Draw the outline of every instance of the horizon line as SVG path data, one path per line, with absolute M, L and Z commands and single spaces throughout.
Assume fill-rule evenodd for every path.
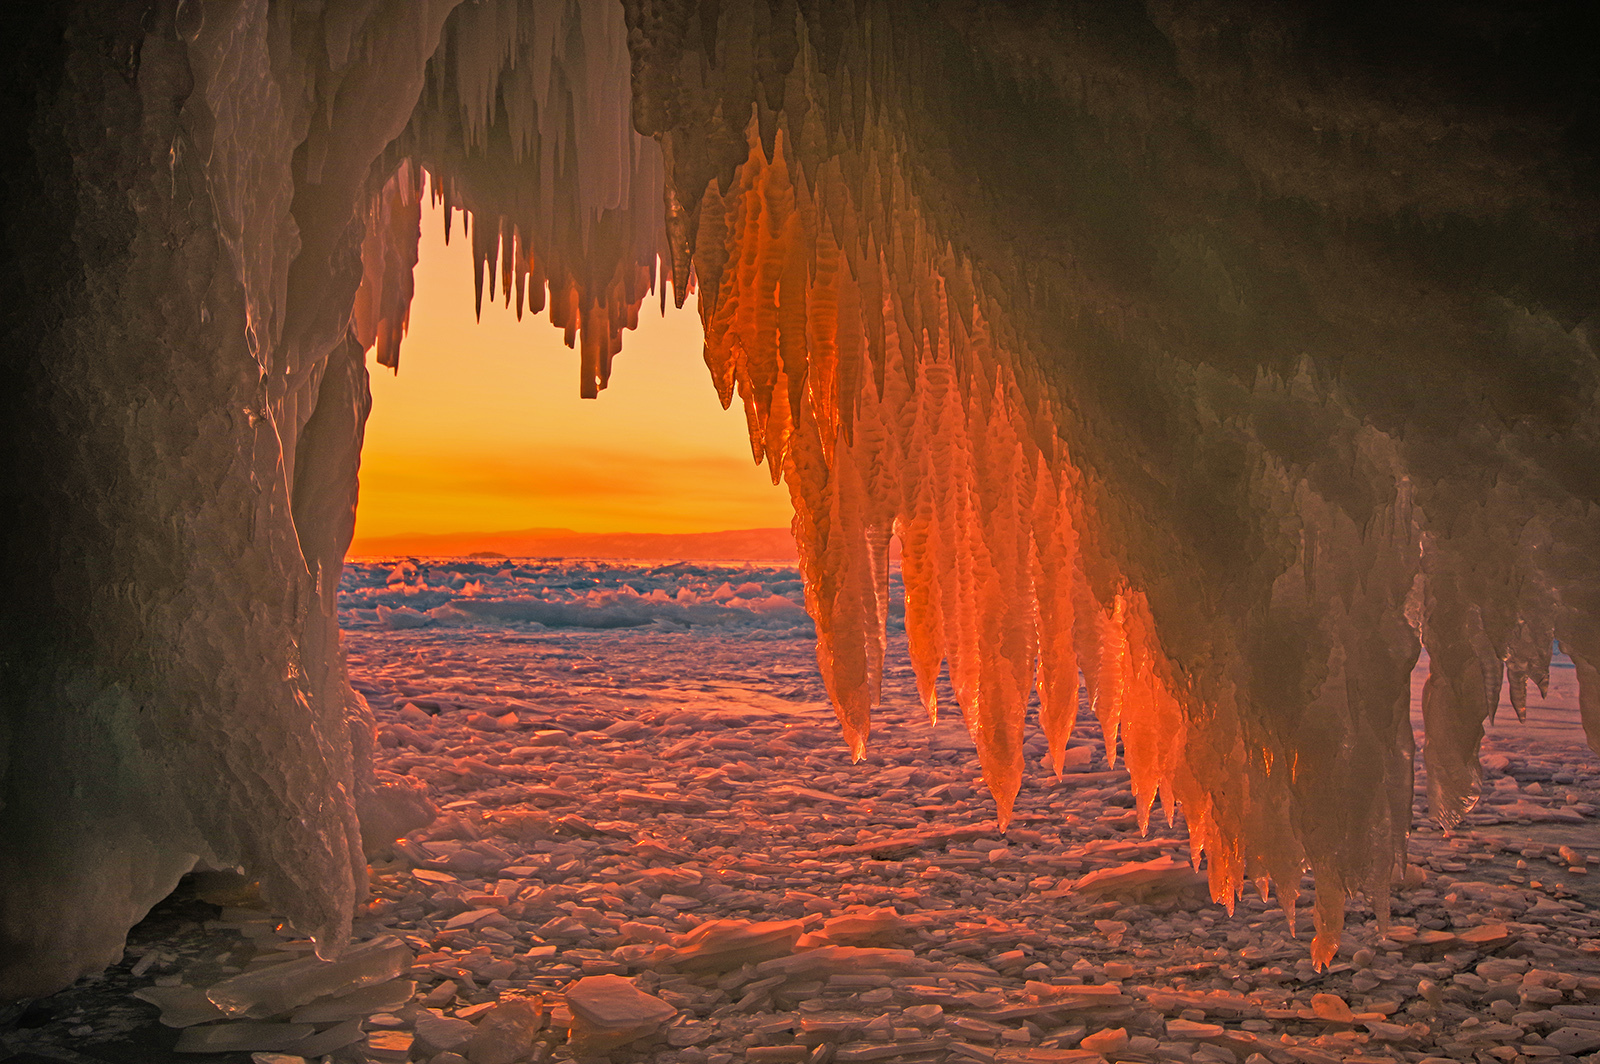
M 458 556 L 474 553 L 493 553 L 513 557 L 558 556 L 581 557 L 638 557 L 698 559 L 795 560 L 799 554 L 790 528 L 771 526 L 696 532 L 584 532 L 563 528 L 540 527 L 488 532 L 399 533 L 353 538 L 346 556 L 352 558 L 388 557 L 403 554 Z

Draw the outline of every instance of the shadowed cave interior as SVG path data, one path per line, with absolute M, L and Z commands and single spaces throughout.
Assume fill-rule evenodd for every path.
M 1550 682 L 1553 642 L 1566 654 L 1591 748 L 1600 749 L 1600 426 L 1595 387 L 1597 74 L 1578 7 L 784 2 L 780 0 L 85 3 L 7 16 L 4 305 L 7 468 L 0 742 L 0 998 L 37 998 L 118 961 L 127 932 L 195 866 L 244 870 L 265 904 L 331 959 L 345 951 L 374 856 L 429 818 L 426 784 L 375 762 L 373 710 L 350 682 L 336 601 L 355 516 L 368 358 L 399 366 L 424 194 L 464 211 L 482 299 L 502 299 L 566 332 L 586 396 L 599 391 L 645 300 L 696 292 L 713 386 L 747 413 L 753 455 L 788 486 L 821 682 L 851 755 L 866 756 L 887 670 L 925 712 L 963 720 L 1002 831 L 1022 790 L 1025 750 L 1065 768 L 1082 685 L 1109 752 L 1119 742 L 1138 829 L 1180 811 L 1190 853 L 1219 903 L 1270 883 L 1291 924 L 1304 872 L 1314 881 L 1312 967 L 1335 962 L 1348 899 L 1360 897 L 1381 929 L 1407 869 L 1417 755 L 1435 821 L 1459 826 L 1486 789 L 1479 747 L 1503 693 L 1516 714 Z M 1413 750 L 1411 672 L 1426 649 L 1422 750 Z M 903 552 L 891 590 L 890 536 Z

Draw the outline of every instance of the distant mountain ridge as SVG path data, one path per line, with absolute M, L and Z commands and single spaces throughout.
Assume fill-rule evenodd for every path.
M 511 557 L 589 557 L 619 559 L 736 560 L 796 563 L 797 554 L 792 532 L 786 528 L 761 528 L 698 533 L 584 533 L 562 528 L 535 528 L 509 531 L 395 535 L 356 538 L 348 555 L 366 558 L 404 555 L 454 557 L 494 552 Z

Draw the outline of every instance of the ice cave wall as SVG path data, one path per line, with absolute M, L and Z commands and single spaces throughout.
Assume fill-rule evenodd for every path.
M 1320 957 L 1332 950 L 1348 890 L 1382 901 L 1408 825 L 1411 766 L 1406 677 L 1422 639 L 1433 663 L 1425 704 L 1434 810 L 1448 821 L 1471 799 L 1481 724 L 1502 685 L 1541 680 L 1553 633 L 1579 664 L 1586 719 L 1600 725 L 1595 316 L 1597 79 L 1568 10 L 1251 4 L 557 0 L 120 3 L 98 0 L 18 16 L 6 96 L 16 101 L 5 187 L 6 535 L 0 797 L 0 997 L 49 989 L 114 957 L 124 929 L 196 859 L 245 866 L 283 913 L 336 949 L 361 881 L 360 825 L 373 842 L 402 828 L 418 800 L 365 768 L 363 708 L 343 680 L 331 595 L 350 530 L 366 394 L 363 348 L 397 364 L 426 167 L 440 196 L 468 210 L 482 289 L 545 313 L 579 349 L 580 389 L 599 389 L 663 257 L 680 293 L 698 287 L 714 385 L 747 410 L 753 453 L 790 485 L 823 671 L 851 744 L 866 743 L 881 665 L 887 540 L 902 538 L 913 658 L 926 693 L 946 663 L 1003 816 L 1019 779 L 1024 708 L 1032 686 L 1056 750 L 1070 727 L 1080 666 L 1101 719 L 1120 732 L 1143 812 L 1178 802 L 1223 899 L 1247 882 L 1316 873 Z
M 356 808 L 377 792 L 369 763 L 351 755 L 364 738 L 361 702 L 347 695 L 332 596 L 352 528 L 357 454 L 368 401 L 363 349 L 348 336 L 372 162 L 406 123 L 450 3 L 366 3 L 315 8 L 242 0 L 222 3 L 45 5 L 7 17 L 17 34 L 6 89 L 22 122 L 8 125 L 4 265 L 6 433 L 4 674 L 0 751 L 0 998 L 46 992 L 118 958 L 124 932 L 198 860 L 250 869 L 277 908 L 332 949 L 340 946 L 366 875 Z M 405 821 L 407 790 L 382 808 Z

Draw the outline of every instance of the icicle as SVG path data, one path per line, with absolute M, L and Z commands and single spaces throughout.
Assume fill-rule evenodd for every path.
M 487 0 L 458 8 L 446 27 L 448 63 L 435 65 L 433 89 L 396 146 L 440 171 L 447 230 L 455 206 L 470 214 L 477 304 L 481 312 L 486 273 L 489 296 L 539 315 L 548 305 L 551 322 L 566 331 L 569 346 L 581 345 L 589 358 L 579 384 L 582 394 L 597 394 L 608 377 L 610 360 L 621 348 L 621 330 L 636 325 L 638 307 L 654 287 L 657 257 L 668 252 L 662 210 L 664 173 L 659 144 L 632 129 L 628 53 L 621 8 L 614 5 Z
M 1063 769 L 1065 752 L 1078 712 L 1079 669 L 1073 635 L 1075 616 L 1072 566 L 1076 551 L 1064 474 L 1052 468 L 1045 455 L 1040 454 L 1035 475 L 1035 498 L 1032 512 L 1034 551 L 1034 578 L 1037 600 L 1039 643 L 1038 689 L 1041 725 L 1046 735 L 1049 761 L 1058 777 Z
M 375 356 L 379 364 L 398 370 L 400 344 L 409 320 L 409 308 L 413 292 L 413 270 L 417 261 L 421 232 L 422 172 L 404 162 L 369 206 L 366 229 L 361 251 L 363 275 L 352 309 L 352 327 L 362 348 L 376 348 Z

